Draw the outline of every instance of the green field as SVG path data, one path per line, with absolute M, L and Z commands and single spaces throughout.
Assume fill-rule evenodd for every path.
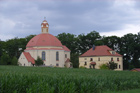
M 139 89 L 135 91 L 140 91 L 140 74 L 139 72 L 121 71 L 98 70 L 90 69 L 77 69 L 57 68 L 37 67 L 27 67 L 9 66 L 0 66 L 0 93 L 47 93 L 101 93 L 111 91 L 108 93 L 119 91 L 130 90 Z

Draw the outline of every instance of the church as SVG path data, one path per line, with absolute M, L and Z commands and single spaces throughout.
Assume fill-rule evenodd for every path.
M 68 68 L 72 66 L 71 62 L 70 61 L 70 51 L 65 45 L 61 45 L 63 44 L 54 36 L 50 34 L 49 33 L 49 25 L 47 21 L 45 20 L 44 20 L 41 25 L 41 34 L 37 35 L 34 37 L 27 43 L 26 48 L 22 53 L 19 58 L 18 61 L 19 66 L 34 66 L 35 64 L 35 59 L 36 61 L 37 57 L 39 57 L 43 60 L 44 64 L 42 65 L 46 66 L 61 67 L 68 67 Z

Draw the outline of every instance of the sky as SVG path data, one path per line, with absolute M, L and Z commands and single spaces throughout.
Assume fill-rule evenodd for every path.
M 92 32 L 90 31 L 95 31 L 99 32 L 101 36 L 111 36 L 115 35 L 120 37 L 129 33 L 137 34 L 140 30 L 140 0 L 0 0 L 0 40 L 5 41 L 16 37 L 21 38 L 23 38 L 30 35 L 36 35 L 41 33 L 41 24 L 44 19 L 45 16 L 47 18 L 46 19 L 49 24 L 49 33 L 55 36 L 64 32 L 73 34 L 78 35 L 83 33 L 86 34 Z

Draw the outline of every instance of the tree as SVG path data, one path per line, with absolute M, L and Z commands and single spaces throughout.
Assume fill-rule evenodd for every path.
M 41 59 L 38 55 L 37 60 L 35 60 L 35 65 L 38 66 L 43 65 L 43 63 L 44 63 L 42 59 Z
M 5 53 L 4 52 L 0 59 L 0 65 L 7 65 L 12 63 L 10 63 L 10 59 L 9 55 L 8 55 Z
M 102 45 L 101 37 L 99 33 L 95 31 L 93 31 L 87 34 L 88 35 L 82 34 L 78 35 L 77 42 L 77 47 L 80 54 L 83 54 L 84 53 L 88 50 L 94 45 Z
M 139 60 L 140 56 L 139 52 L 140 52 L 139 46 L 140 48 L 140 44 L 139 40 L 140 42 L 139 35 L 135 34 L 130 34 L 132 33 L 128 34 L 127 34 L 122 37 L 121 38 L 121 48 L 120 46 L 121 51 L 120 52 L 123 56 L 123 61 L 124 69 L 129 69 L 130 67 L 129 66 L 131 62 L 131 66 L 132 65 L 136 67 L 140 67 Z
M 113 70 L 117 68 L 117 63 L 115 63 L 112 61 L 111 61 L 107 64 L 109 69 Z
M 71 56 L 71 61 L 73 64 L 74 69 L 75 68 L 79 68 L 79 54 L 77 53 L 72 53 Z
M 120 45 L 121 41 L 120 37 L 114 36 L 110 36 L 106 37 L 103 37 L 102 40 L 104 45 L 106 45 L 112 49 L 118 52 L 120 52 Z
M 11 65 L 17 65 L 18 60 L 17 59 L 15 56 L 12 58 Z
M 58 34 L 56 37 L 60 40 L 62 44 L 69 48 L 71 51 L 71 53 L 75 53 L 77 50 L 76 51 L 77 47 L 77 39 L 76 35 L 68 33 L 61 33 L 63 34 Z

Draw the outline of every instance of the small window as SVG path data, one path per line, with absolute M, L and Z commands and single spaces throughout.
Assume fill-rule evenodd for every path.
M 112 54 L 115 54 L 115 51 L 112 51 Z
M 93 58 L 90 58 L 90 61 L 93 61 Z
M 87 65 L 87 63 L 86 61 L 84 65 Z
M 119 69 L 121 69 L 121 66 L 119 64 Z
M 65 58 L 67 58 L 67 54 L 65 54 Z
M 111 61 L 113 61 L 113 58 L 111 58 Z
M 59 66 L 58 62 L 56 65 L 57 66 Z
M 119 58 L 117 58 L 117 61 L 119 61 Z
M 100 61 L 100 58 L 98 58 L 98 61 Z
M 87 60 L 87 58 L 84 59 Z

